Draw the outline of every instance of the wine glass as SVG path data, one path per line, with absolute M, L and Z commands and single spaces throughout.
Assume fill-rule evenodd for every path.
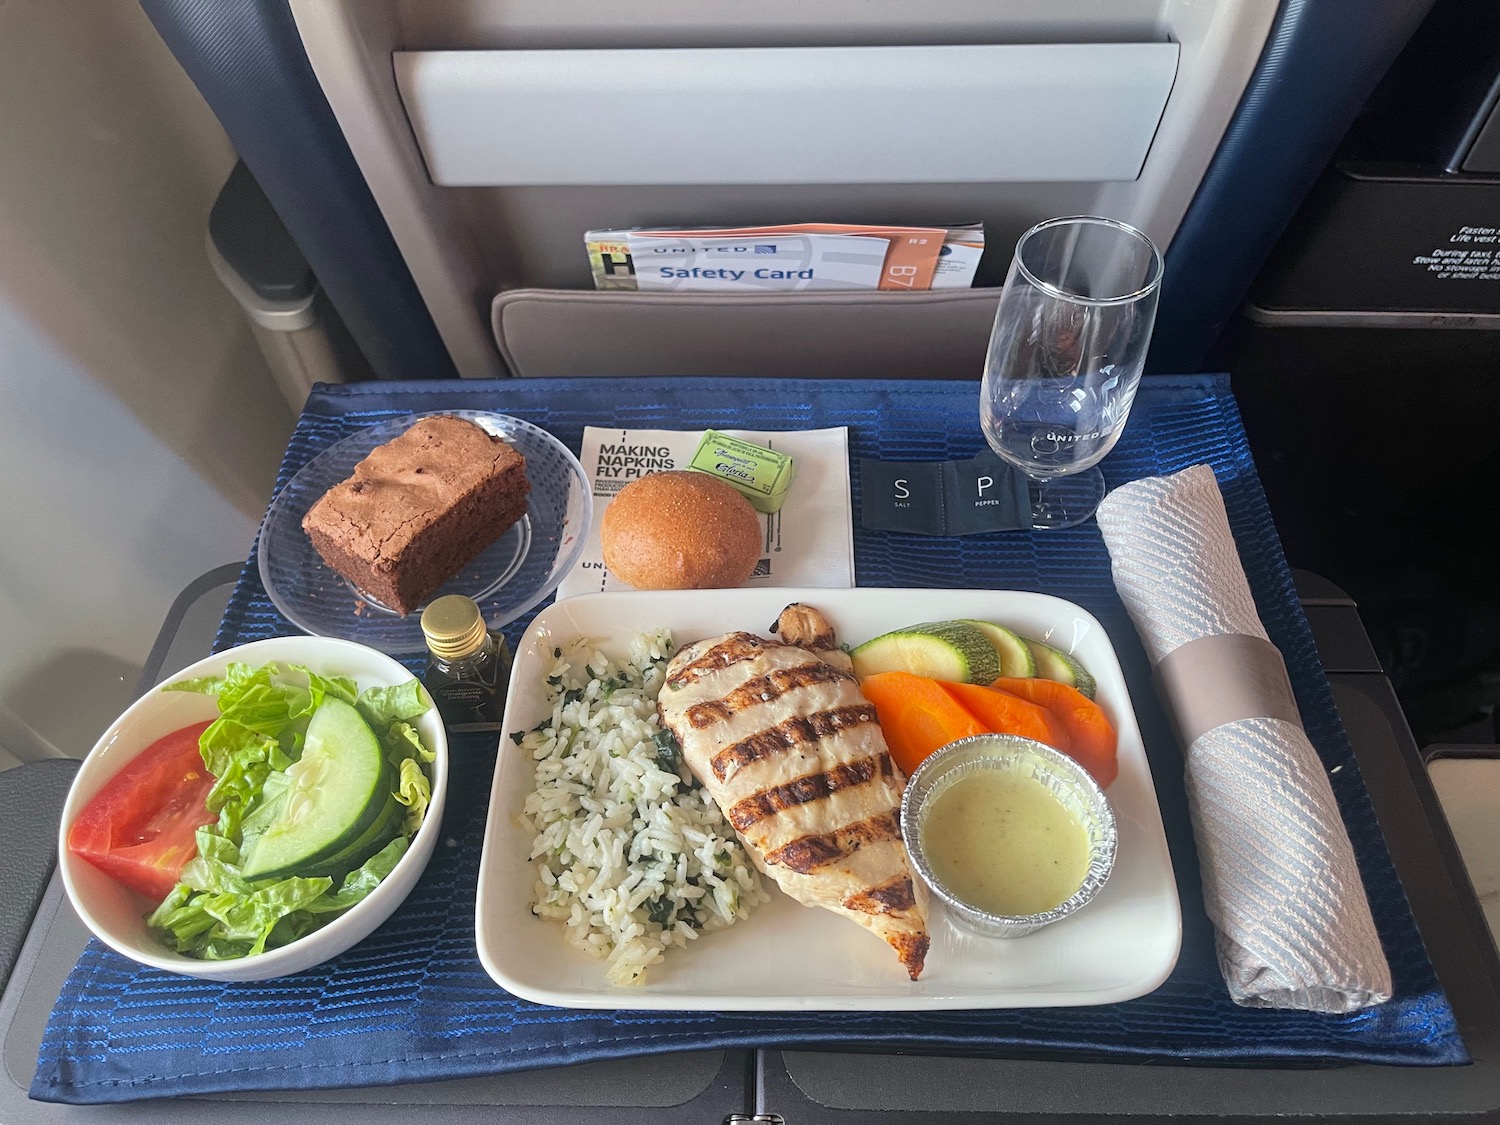
M 1045 220 L 1019 238 L 1003 290 L 987 353 L 980 400 L 980 421 L 988 444 L 1001 458 L 1027 475 L 1033 529 L 1070 528 L 1091 518 L 1105 492 L 1104 480 L 1096 464 L 1113 448 L 1125 423 L 1138 386 L 1154 321 L 1163 266 L 1160 253 L 1144 233 L 1122 222 L 1102 217 L 1074 216 Z

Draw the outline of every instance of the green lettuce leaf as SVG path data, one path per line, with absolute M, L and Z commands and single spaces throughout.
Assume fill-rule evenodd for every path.
M 378 733 L 386 731 L 393 723 L 418 717 L 432 706 L 431 699 L 418 681 L 413 679 L 391 687 L 379 687 L 367 689 L 359 695 L 356 705 L 374 730 Z
M 309 681 L 309 688 L 313 697 L 313 705 L 308 713 L 320 706 L 325 698 L 332 697 L 353 705 L 358 701 L 358 685 L 352 678 L 342 677 L 325 678 L 302 668 Z
M 337 891 L 324 895 L 306 908 L 311 913 L 343 912 L 369 895 L 390 873 L 409 848 L 409 837 L 397 836 L 361 866 L 346 875 Z
M 425 815 L 431 796 L 430 782 L 415 760 L 408 758 L 400 761 L 398 785 L 395 795 L 397 800 L 409 808 L 403 822 L 406 835 L 414 835 Z
M 184 867 L 180 883 L 146 919 L 169 946 L 185 954 L 211 960 L 243 957 L 286 944 L 318 928 L 368 896 L 406 852 L 431 800 L 431 782 L 422 766 L 435 758 L 410 722 L 433 705 L 417 680 L 359 693 L 354 679 L 321 676 L 302 667 L 269 662 L 259 667 L 235 661 L 218 677 L 183 680 L 165 686 L 164 690 L 191 691 L 214 696 L 221 716 L 200 737 L 200 750 L 215 782 L 206 803 L 220 818 L 197 831 L 198 855 Z M 249 882 L 242 877 L 241 862 L 256 838 L 277 819 L 291 780 L 286 770 L 298 759 L 311 715 L 330 697 L 358 706 L 377 733 L 399 780 L 395 797 L 408 807 L 391 840 L 359 867 L 338 878 L 324 875 Z
M 411 759 L 426 763 L 430 763 L 435 760 L 435 751 L 427 747 L 421 740 L 419 733 L 415 727 L 405 722 L 395 722 L 390 728 L 383 742 L 393 765 L 398 765 L 402 760 Z

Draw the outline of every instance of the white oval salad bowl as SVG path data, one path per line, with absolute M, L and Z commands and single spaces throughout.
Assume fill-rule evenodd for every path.
M 364 939 L 392 914 L 418 882 L 433 852 L 440 832 L 449 766 L 446 734 L 435 706 L 410 721 L 434 759 L 425 767 L 432 788 L 426 813 L 406 851 L 374 889 L 331 921 L 281 946 L 227 960 L 202 959 L 177 952 L 145 922 L 158 904 L 69 850 L 70 829 L 94 796 L 120 771 L 157 740 L 184 727 L 218 717 L 216 698 L 198 691 L 168 690 L 166 686 L 188 680 L 222 676 L 231 664 L 299 666 L 321 676 L 351 678 L 361 690 L 401 686 L 414 677 L 393 658 L 357 643 L 331 638 L 300 636 L 257 641 L 224 651 L 193 664 L 136 700 L 106 731 L 84 759 L 69 792 L 58 829 L 58 865 L 70 903 L 91 932 L 112 949 L 141 964 L 184 975 L 220 981 L 257 981 L 298 973 L 334 957 Z

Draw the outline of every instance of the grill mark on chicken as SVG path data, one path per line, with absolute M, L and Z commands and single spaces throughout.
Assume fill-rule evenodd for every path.
M 795 749 L 798 745 L 812 743 L 857 726 L 878 721 L 873 704 L 857 704 L 820 711 L 807 716 L 795 716 L 730 745 L 717 753 L 711 760 L 711 768 L 718 781 L 726 780 L 730 774 L 756 761 Z
M 894 810 L 842 826 L 828 833 L 804 836 L 765 854 L 766 864 L 783 866 L 801 874 L 807 874 L 850 855 L 863 846 L 900 839 L 899 814 Z
M 869 914 L 886 913 L 897 913 L 911 909 L 915 903 L 915 894 L 911 878 L 900 876 L 880 885 L 849 896 L 841 904 L 847 909 Z
M 665 687 L 670 690 L 679 690 L 703 678 L 743 661 L 752 659 L 763 652 L 767 646 L 766 640 L 748 632 L 736 632 L 729 635 L 706 651 L 696 659 L 677 670 L 665 682 Z
M 915 882 L 899 834 L 903 774 L 892 761 L 873 706 L 860 693 L 847 652 L 837 645 L 834 630 L 812 606 L 789 606 L 776 621 L 783 645 L 739 630 L 685 645 L 672 659 L 657 707 L 663 726 L 678 736 L 686 763 L 738 832 L 760 868 L 798 902 L 827 909 L 873 932 L 894 950 L 911 979 L 918 979 L 929 947 L 924 889 Z
M 749 680 L 720 699 L 702 702 L 687 708 L 685 718 L 695 729 L 703 729 L 730 720 L 735 714 L 762 703 L 768 703 L 789 692 L 818 684 L 853 679 L 852 675 L 815 659 L 805 664 L 775 670 Z
M 867 783 L 873 778 L 885 779 L 892 776 L 892 761 L 886 752 L 871 757 L 837 766 L 833 769 L 803 776 L 790 782 L 765 789 L 736 803 L 728 810 L 727 818 L 735 829 L 742 831 L 785 810 L 813 801 L 825 799 L 836 792 Z
M 930 939 L 925 930 L 916 934 L 908 933 L 895 933 L 888 935 L 885 939 L 894 950 L 912 980 L 917 980 L 923 967 L 930 944 Z

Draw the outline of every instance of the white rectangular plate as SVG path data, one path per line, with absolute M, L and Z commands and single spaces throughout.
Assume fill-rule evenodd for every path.
M 479 958 L 495 980 L 518 997 L 563 1007 L 698 1010 L 932 1010 L 1110 1004 L 1146 994 L 1162 984 L 1176 962 L 1182 933 L 1179 902 L 1153 782 L 1119 662 L 1101 623 L 1074 603 L 1036 593 L 968 590 L 770 589 L 617 593 L 578 596 L 553 604 L 537 616 L 516 653 L 476 892 L 476 930 Z M 614 987 L 605 981 L 605 965 L 567 944 L 561 923 L 539 920 L 529 910 L 537 871 L 528 859 L 531 837 L 517 816 L 533 786 L 533 764 L 508 734 L 532 728 L 547 716 L 545 678 L 556 647 L 585 635 L 613 655 L 622 655 L 635 632 L 667 627 L 678 645 L 738 629 L 766 635 L 783 607 L 794 600 L 816 607 L 829 619 L 842 643 L 855 644 L 912 623 L 961 617 L 994 621 L 1074 654 L 1097 678 L 1097 698 L 1118 729 L 1120 774 L 1107 791 L 1118 821 L 1119 847 L 1115 870 L 1100 896 L 1077 914 L 1022 939 L 983 939 L 956 928 L 933 901 L 930 920 L 931 948 L 920 981 L 910 982 L 888 945 L 862 927 L 825 910 L 801 906 L 766 880 L 771 898 L 748 919 L 667 953 L 642 986 Z

